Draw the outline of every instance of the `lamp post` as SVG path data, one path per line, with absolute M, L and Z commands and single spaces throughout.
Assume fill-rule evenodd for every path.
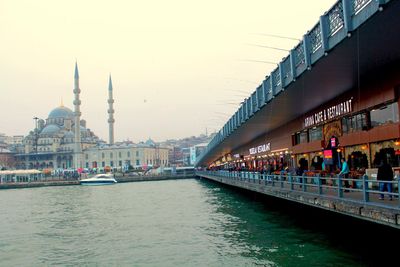
M 340 170 L 342 166 L 341 165 L 341 149 L 339 148 L 336 150 L 338 154 L 338 164 Z
M 160 162 L 160 155 L 159 148 L 159 144 L 156 144 L 155 147 L 155 156 L 156 164 L 153 164 L 157 167 L 159 167 L 161 165 Z
M 33 118 L 35 122 L 35 151 L 36 168 L 37 170 L 38 168 L 39 163 L 38 160 L 38 120 L 39 118 L 35 116 L 34 118 L 33 116 Z

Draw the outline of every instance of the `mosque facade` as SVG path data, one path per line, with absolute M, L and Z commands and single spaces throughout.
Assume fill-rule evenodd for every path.
M 24 169 L 39 168 L 74 168 L 75 131 L 76 125 L 74 119 L 74 114 L 72 110 L 65 106 L 61 105 L 50 112 L 46 120 L 41 119 L 37 120 L 37 127 L 31 131 L 24 139 L 21 147 L 19 147 L 16 155 L 17 159 L 18 168 Z M 81 139 L 82 150 L 97 146 L 103 142 L 99 137 L 94 134 L 90 129 L 86 128 L 86 121 L 81 119 L 78 126 Z
M 35 117 L 36 123 L 36 127 L 23 139 L 22 144 L 16 147 L 16 167 L 19 169 L 41 169 L 98 168 L 105 167 L 150 166 L 154 165 L 163 166 L 168 166 L 168 149 L 159 147 L 153 142 L 148 142 L 136 145 L 132 144 L 114 144 L 114 110 L 113 105 L 114 101 L 112 91 L 113 91 L 111 77 L 109 79 L 109 88 L 108 86 L 109 97 L 107 101 L 108 106 L 109 142 L 108 144 L 97 136 L 94 132 L 87 128 L 86 121 L 81 119 L 80 104 L 81 106 L 78 68 L 76 63 L 75 67 L 74 84 L 73 94 L 74 92 L 74 111 L 62 104 L 50 112 L 46 120 L 40 119 Z

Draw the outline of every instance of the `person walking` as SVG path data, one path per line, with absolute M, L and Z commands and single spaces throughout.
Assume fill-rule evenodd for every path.
M 379 198 L 380 200 L 384 200 L 384 194 L 385 186 L 389 194 L 389 200 L 392 200 L 392 195 L 389 193 L 392 193 L 392 185 L 391 181 L 393 181 L 393 171 L 391 166 L 386 161 L 382 161 L 380 167 L 379 165 L 377 176 L 377 180 L 380 181 L 379 184 L 379 190 L 381 193 Z
M 348 179 L 349 177 L 349 168 L 347 163 L 345 159 L 346 158 L 341 158 L 342 169 L 341 170 L 339 174 L 339 176 L 342 175 L 344 179 Z M 344 181 L 345 188 L 349 188 L 349 181 L 347 180 Z M 346 189 L 344 192 L 348 192 L 350 191 Z

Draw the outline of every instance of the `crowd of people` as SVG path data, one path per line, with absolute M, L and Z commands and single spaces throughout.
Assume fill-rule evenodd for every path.
M 341 158 L 339 167 L 333 172 L 326 171 L 326 169 L 332 170 L 332 166 L 325 166 L 322 163 L 322 170 L 310 171 L 306 160 L 302 158 L 299 161 L 297 167 L 292 167 L 287 164 L 282 163 L 278 164 L 265 164 L 255 167 L 249 166 L 245 164 L 220 167 L 214 167 L 207 170 L 219 170 L 221 169 L 230 171 L 247 172 L 257 172 L 261 174 L 272 175 L 289 175 L 298 176 L 300 184 L 302 181 L 302 176 L 312 176 L 317 173 L 321 176 L 325 177 L 329 176 L 334 177 L 339 177 L 343 179 L 342 181 L 344 188 L 344 192 L 350 192 L 350 188 L 357 188 L 357 182 L 351 179 L 357 179 L 361 177 L 353 175 L 345 158 Z M 393 187 L 394 173 L 391 165 L 386 160 L 382 160 L 378 168 L 377 177 L 377 188 L 381 193 L 379 197 L 380 200 L 384 200 L 384 191 L 387 191 L 389 200 L 393 199 L 392 193 L 393 191 Z M 326 179 L 322 182 L 325 183 Z

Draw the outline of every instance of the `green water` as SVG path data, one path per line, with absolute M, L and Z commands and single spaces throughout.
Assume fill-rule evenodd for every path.
M 363 265 L 353 253 L 339 248 L 326 238 L 330 238 L 320 231 L 315 232 L 297 225 L 290 216 L 275 209 L 269 210 L 264 202 L 254 200 L 236 192 L 205 180 L 183 180 L 129 183 L 106 186 L 76 186 L 5 190 L 0 191 L 1 214 L 0 241 L 0 266 L 255 266 L 356 266 Z

